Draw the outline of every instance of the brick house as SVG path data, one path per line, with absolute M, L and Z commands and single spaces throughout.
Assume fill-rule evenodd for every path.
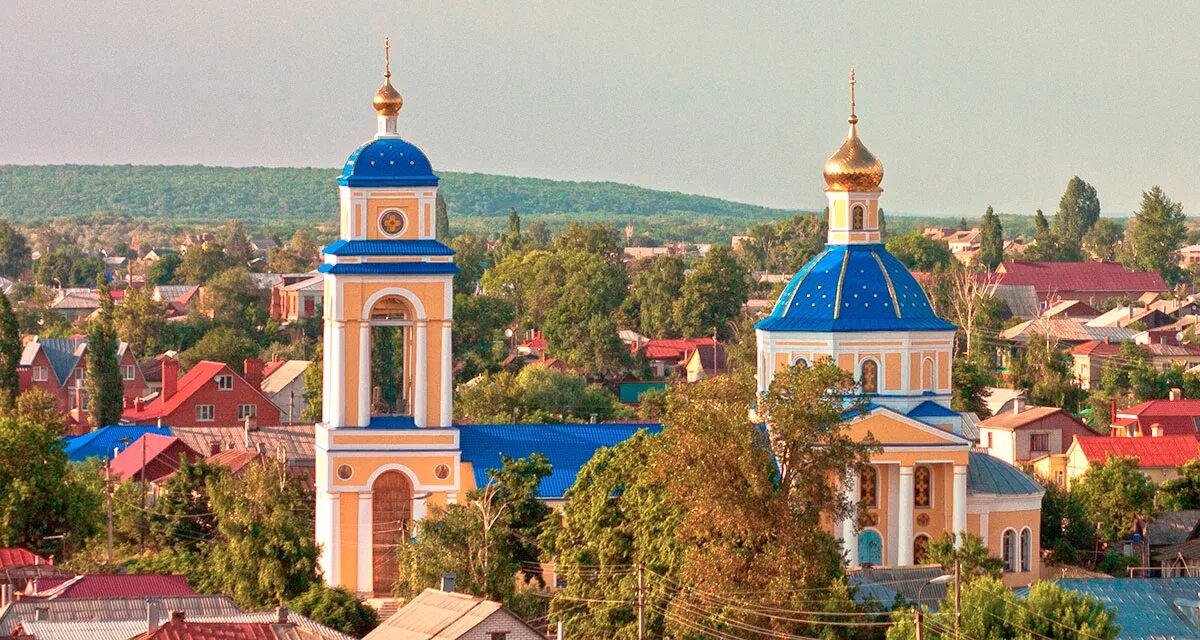
M 280 281 L 271 287 L 270 314 L 272 319 L 282 323 L 290 323 L 319 316 L 321 304 L 324 293 L 324 274 L 285 274 Z
M 162 362 L 162 389 L 158 397 L 148 403 L 137 402 L 123 413 L 122 420 L 129 423 L 159 423 L 176 427 L 216 427 L 240 425 L 248 418 L 259 424 L 279 424 L 281 415 L 278 407 L 260 390 L 263 367 L 261 360 L 249 359 L 244 362 L 243 376 L 223 362 L 203 361 L 191 368 L 181 379 L 178 375 L 178 361 L 167 359 Z
M 1079 420 L 1058 407 L 1026 407 L 1021 398 L 1014 406 L 1013 411 L 991 416 L 979 424 L 980 444 L 992 456 L 1014 465 L 1026 463 L 1041 456 L 1063 454 L 1076 436 L 1085 437 L 1098 435 Z
M 1110 429 L 1111 436 L 1140 437 L 1160 435 L 1185 435 L 1196 437 L 1200 430 L 1200 399 L 1183 399 L 1179 389 L 1172 389 L 1168 399 L 1151 400 L 1127 408 L 1115 410 Z
M 82 336 L 52 339 L 36 337 L 24 346 L 19 367 L 20 388 L 22 392 L 36 388 L 55 398 L 58 409 L 66 414 L 75 434 L 86 432 L 88 400 L 85 389 L 87 365 L 87 338 Z M 123 383 L 123 400 L 127 406 L 146 393 L 147 384 L 136 359 L 126 342 L 120 342 L 116 353 Z

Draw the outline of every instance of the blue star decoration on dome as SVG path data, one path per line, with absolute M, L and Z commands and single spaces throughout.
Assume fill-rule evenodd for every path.
M 362 187 L 406 187 L 437 186 L 439 179 L 433 172 L 430 162 L 418 147 L 398 137 L 381 137 L 370 141 L 359 147 L 348 157 L 338 181 L 341 186 Z
M 956 327 L 936 315 L 924 291 L 906 267 L 887 251 L 881 243 L 855 245 L 828 245 L 796 274 L 784 290 L 770 315 L 756 324 L 756 328 L 771 331 L 839 332 L 854 331 L 954 331 Z

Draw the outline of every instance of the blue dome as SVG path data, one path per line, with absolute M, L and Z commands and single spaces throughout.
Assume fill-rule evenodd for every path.
M 422 151 L 414 145 L 402 139 L 394 137 L 375 138 L 359 147 L 348 157 L 338 181 L 341 186 L 376 187 L 401 186 L 405 187 L 422 186 L 437 186 L 439 179 L 433 172 L 429 161 Z
M 954 331 L 956 327 L 935 314 L 925 293 L 905 266 L 887 251 L 882 244 L 829 245 L 798 272 L 783 291 L 771 314 L 756 325 L 759 329 L 777 331 L 830 332 L 869 331 Z

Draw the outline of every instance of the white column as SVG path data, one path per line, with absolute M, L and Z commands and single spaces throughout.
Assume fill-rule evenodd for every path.
M 851 510 L 850 515 L 842 521 L 843 533 L 842 537 L 847 559 L 848 566 L 852 568 L 859 566 L 860 562 L 858 552 L 858 535 L 856 519 L 860 492 L 859 485 L 860 479 L 858 474 L 854 473 L 846 484 L 845 490 L 847 503 Z
M 967 531 L 967 465 L 953 465 L 953 494 L 952 517 L 952 527 L 956 537 L 956 545 L 961 543 L 960 536 Z
M 439 426 L 444 427 L 450 426 L 452 422 L 453 386 L 453 367 L 451 341 L 452 337 L 451 320 L 445 320 L 442 328 L 441 363 L 441 378 L 440 399 Z
M 333 426 L 340 427 L 345 426 L 346 415 L 345 406 L 346 395 L 345 364 L 345 354 L 346 350 L 345 339 L 346 323 L 342 321 L 335 321 L 333 329 L 333 346 L 325 363 L 330 371 L 331 393 L 326 395 L 326 398 L 332 400 L 333 406 L 332 410 Z
M 901 466 L 899 480 L 899 510 L 897 531 L 898 545 L 897 566 L 913 565 L 913 522 L 914 488 L 913 474 L 914 470 L 912 466 Z
M 332 378 L 331 374 L 332 366 L 332 345 L 333 323 L 332 319 L 326 319 L 323 324 L 323 349 L 322 362 L 323 366 L 322 377 L 323 390 L 322 395 L 322 422 L 333 425 L 333 417 Z
M 416 323 L 415 332 L 415 343 L 416 353 L 413 365 L 415 379 L 413 405 L 413 414 L 415 425 L 419 427 L 427 427 L 427 378 L 428 374 L 427 357 L 427 322 L 419 319 Z
M 369 490 L 358 493 L 358 519 L 357 566 L 358 584 L 356 590 L 361 593 L 371 593 L 373 589 L 373 565 L 374 559 L 373 552 L 374 548 L 373 525 L 373 493 Z
M 369 321 L 363 320 L 360 325 L 359 348 L 358 389 L 357 405 L 359 426 L 368 426 L 370 421 L 372 390 L 372 382 L 370 378 L 371 347 L 370 343 L 371 333 L 371 326 Z

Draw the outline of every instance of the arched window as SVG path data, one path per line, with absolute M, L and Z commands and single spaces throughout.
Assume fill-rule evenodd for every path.
M 882 540 L 880 535 L 877 531 L 870 529 L 866 529 L 861 532 L 858 541 L 858 548 L 859 564 L 883 565 L 882 550 Z
M 1016 547 L 1016 536 L 1015 531 L 1011 529 L 1007 529 L 1002 533 L 1001 550 L 1001 558 L 1004 564 L 1004 572 L 1016 572 Z
M 917 564 L 922 564 L 928 557 L 928 553 L 927 549 L 930 539 L 926 534 L 920 534 L 915 537 L 913 544 L 913 561 Z
M 878 506 L 878 491 L 877 472 L 874 466 L 867 466 L 860 474 L 860 483 L 859 481 L 860 494 L 859 499 L 861 504 L 872 508 Z
M 862 205 L 855 205 L 852 209 L 852 230 L 860 230 L 864 229 L 864 224 L 865 212 Z
M 803 357 L 796 357 L 793 362 L 793 366 L 796 366 L 802 368 L 807 368 L 809 365 L 808 361 Z
M 913 478 L 914 498 L 914 506 L 920 508 L 929 508 L 932 504 L 932 474 L 931 469 L 927 466 L 917 466 L 914 470 Z
M 931 358 L 925 358 L 922 363 L 921 380 L 923 390 L 932 390 L 936 389 L 935 369 L 934 360 Z
M 1023 528 L 1020 534 L 1020 571 L 1027 572 L 1031 570 L 1032 545 L 1031 528 Z
M 878 364 L 875 360 L 868 359 L 863 361 L 861 365 L 860 383 L 863 393 L 874 393 L 878 392 L 878 379 L 879 377 Z

